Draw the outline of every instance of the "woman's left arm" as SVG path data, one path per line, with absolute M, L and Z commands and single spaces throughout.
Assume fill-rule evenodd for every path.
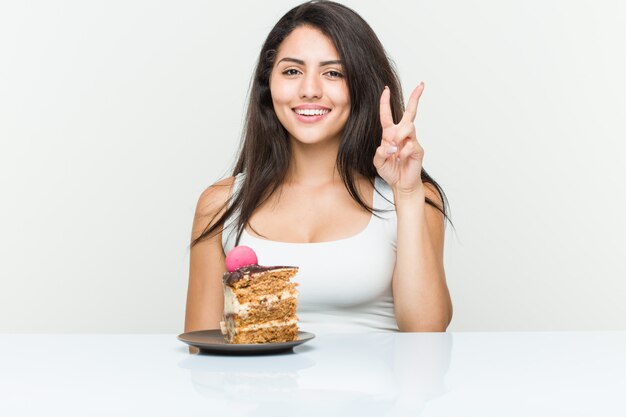
M 424 153 L 416 138 L 414 122 L 420 97 L 425 86 L 421 82 L 411 95 L 403 118 L 398 124 L 394 124 L 390 106 L 390 92 L 386 87 L 381 96 L 380 114 L 383 131 L 383 138 L 374 158 L 374 163 L 380 176 L 390 185 L 393 190 L 397 216 L 397 255 L 392 284 L 396 318 L 400 331 L 412 332 L 423 331 L 445 331 L 452 318 L 452 305 L 445 277 L 443 262 L 443 253 L 445 229 L 445 219 L 443 214 L 425 202 L 426 196 L 441 207 L 443 203 L 436 189 L 421 181 L 421 172 Z
M 394 193 L 397 216 L 397 255 L 392 284 L 396 318 L 400 331 L 445 331 L 452 318 L 452 303 L 446 282 L 443 261 L 443 252 L 445 228 L 444 216 L 433 207 L 425 203 L 426 196 L 436 203 L 440 201 L 438 193 L 424 186 L 413 194 L 404 194 Z

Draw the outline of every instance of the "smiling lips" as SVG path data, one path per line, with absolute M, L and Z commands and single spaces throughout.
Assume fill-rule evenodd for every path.
M 298 120 L 307 123 L 313 123 L 323 119 L 331 110 L 331 109 L 325 107 L 314 105 L 301 105 L 303 106 L 298 106 L 292 109 L 297 115 L 296 117 Z

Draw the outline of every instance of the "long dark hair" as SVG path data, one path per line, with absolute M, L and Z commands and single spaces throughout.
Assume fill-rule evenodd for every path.
M 330 38 L 336 49 L 342 62 L 350 97 L 350 114 L 342 133 L 336 163 L 338 171 L 351 197 L 364 209 L 376 216 L 375 210 L 364 202 L 355 185 L 357 173 L 367 178 L 373 187 L 377 172 L 373 164 L 374 155 L 383 135 L 379 113 L 379 102 L 384 86 L 390 87 L 392 116 L 396 123 L 400 120 L 404 112 L 403 96 L 398 76 L 382 45 L 371 27 L 352 9 L 332 1 L 314 0 L 302 4 L 289 11 L 278 21 L 267 37 L 260 52 L 251 87 L 244 128 L 243 139 L 233 174 L 245 173 L 240 192 L 232 196 L 219 219 L 192 242 L 191 246 L 217 233 L 231 215 L 238 213 L 235 224 L 238 241 L 253 212 L 279 188 L 286 176 L 290 160 L 290 145 L 287 132 L 274 113 L 269 81 L 279 46 L 295 28 L 306 25 L 317 29 Z M 442 208 L 426 197 L 426 203 L 436 208 L 449 220 L 447 198 L 438 183 L 422 168 L 421 175 L 422 182 L 432 184 L 441 196 Z

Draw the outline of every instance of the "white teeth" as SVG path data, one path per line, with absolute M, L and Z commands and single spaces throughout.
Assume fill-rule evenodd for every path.
M 297 114 L 309 116 L 319 115 L 323 115 L 329 112 L 331 110 L 325 109 L 294 109 Z

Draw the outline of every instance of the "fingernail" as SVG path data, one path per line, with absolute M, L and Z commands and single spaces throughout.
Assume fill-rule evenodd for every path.
M 386 150 L 387 154 L 393 154 L 397 152 L 398 148 L 395 146 L 388 146 Z
M 389 88 L 386 84 L 384 89 L 389 90 Z

